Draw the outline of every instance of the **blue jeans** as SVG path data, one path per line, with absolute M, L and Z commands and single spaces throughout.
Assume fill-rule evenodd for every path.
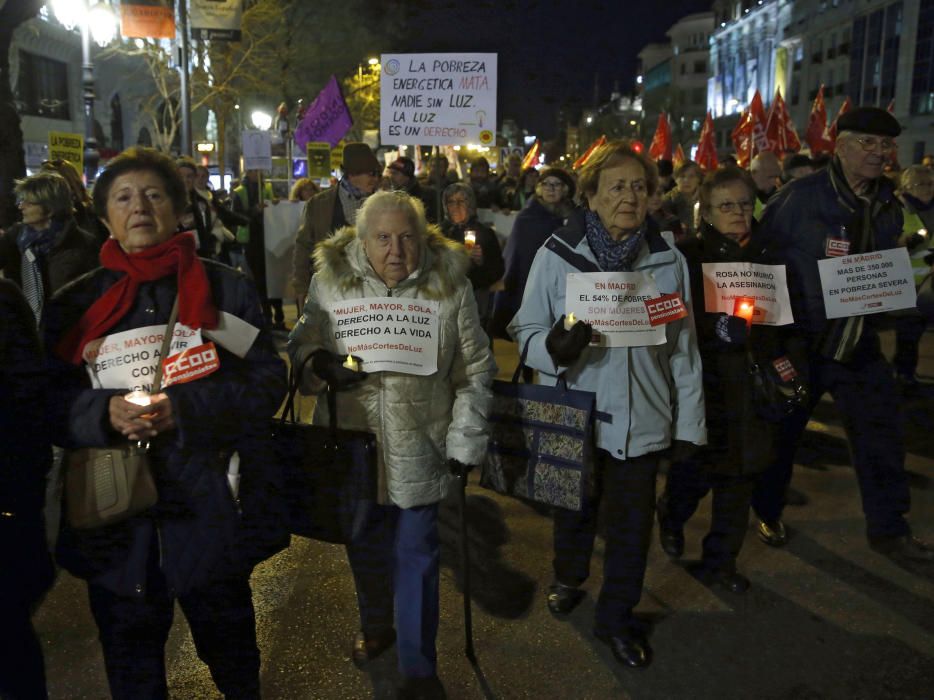
M 395 624 L 397 635 L 397 650 L 400 674 L 407 677 L 428 677 L 436 674 L 436 641 L 439 622 L 439 589 L 440 543 L 437 525 L 438 505 L 434 504 L 404 509 L 393 506 L 373 505 L 364 531 L 357 541 L 346 546 L 348 558 L 354 577 L 363 632 L 370 636 L 385 632 Z

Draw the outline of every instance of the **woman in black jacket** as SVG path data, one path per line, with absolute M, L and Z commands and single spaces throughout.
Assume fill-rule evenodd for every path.
M 734 168 L 725 168 L 708 175 L 699 192 L 702 221 L 697 237 L 686 239 L 678 245 L 689 265 L 699 346 L 702 359 L 708 435 L 708 445 L 690 458 L 672 462 L 657 510 L 662 548 L 673 558 L 681 557 L 684 547 L 683 527 L 707 492 L 713 491 L 712 524 L 703 542 L 702 560 L 689 566 L 689 572 L 706 585 L 718 584 L 735 593 L 745 592 L 750 581 L 736 571 L 736 562 L 748 525 L 750 502 L 757 475 L 769 465 L 779 424 L 762 419 L 753 402 L 749 372 L 750 358 L 764 366 L 785 357 L 799 372 L 802 363 L 793 360 L 800 355 L 786 327 L 751 324 L 739 316 L 704 311 L 703 264 L 740 262 L 767 263 L 766 251 L 751 228 L 756 188 L 747 172 Z
M 96 183 L 93 202 L 112 235 L 101 251 L 101 268 L 63 289 L 47 308 L 46 339 L 51 386 L 48 416 L 56 442 L 66 448 L 120 446 L 129 441 L 145 441 L 158 496 L 155 506 L 119 523 L 92 529 L 77 529 L 64 522 L 57 546 L 59 564 L 87 582 L 91 610 L 98 626 L 112 696 L 117 699 L 166 698 L 164 651 L 176 599 L 186 616 L 199 656 L 208 666 L 220 691 L 228 698 L 259 698 L 259 659 L 249 578 L 253 565 L 288 543 L 286 533 L 264 529 L 265 521 L 253 521 L 255 509 L 266 507 L 274 471 L 267 463 L 266 421 L 277 409 L 286 390 L 285 368 L 265 327 L 255 286 L 237 271 L 196 257 L 192 233 L 177 233 L 178 220 L 187 203 L 185 187 L 171 159 L 150 149 L 131 148 L 111 161 Z M 158 356 L 175 298 L 178 302 L 178 321 L 168 359 Z M 150 395 L 152 377 L 161 358 L 166 369 L 161 391 Z M 143 392 L 142 398 L 126 396 L 131 389 Z
M 10 281 L 0 279 L 0 446 L 0 559 L 4 572 L 0 577 L 0 614 L 6 646 L 0 657 L 0 697 L 16 700 L 30 700 L 47 697 L 41 648 L 31 623 L 31 614 L 53 582 L 53 571 L 46 541 L 42 514 L 46 476 L 51 465 L 51 454 L 44 414 L 45 375 L 33 316 L 19 289 Z
M 444 189 L 443 200 L 445 216 L 441 226 L 442 233 L 447 238 L 463 244 L 467 247 L 471 263 L 467 275 L 471 282 L 480 315 L 481 326 L 486 329 L 490 314 L 492 295 L 490 288 L 502 278 L 504 268 L 501 248 L 497 237 L 493 229 L 479 222 L 476 214 L 477 206 L 473 189 L 464 183 L 455 183 Z
M 21 287 L 38 325 L 47 300 L 60 288 L 98 265 L 99 244 L 91 234 L 78 227 L 75 221 L 71 190 L 63 177 L 53 172 L 41 172 L 16 183 L 15 191 L 23 222 L 13 226 L 0 236 L 0 272 Z

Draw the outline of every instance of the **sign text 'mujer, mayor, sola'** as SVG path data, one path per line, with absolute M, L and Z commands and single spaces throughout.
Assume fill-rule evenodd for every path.
M 385 144 L 416 143 L 424 145 L 465 145 L 471 143 L 490 145 L 495 140 L 497 53 L 471 54 L 384 54 L 381 58 L 381 139 Z

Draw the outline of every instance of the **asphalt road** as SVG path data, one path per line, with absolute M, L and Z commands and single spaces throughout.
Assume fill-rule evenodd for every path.
M 650 669 L 624 671 L 591 633 L 594 598 L 599 589 L 601 550 L 596 551 L 585 601 L 565 622 L 550 617 L 543 598 L 551 577 L 551 528 L 547 513 L 479 488 L 475 477 L 468 490 L 477 667 L 465 659 L 455 503 L 442 508 L 443 559 L 438 670 L 451 700 L 482 698 L 694 700 L 934 699 L 934 568 L 907 570 L 872 552 L 866 545 L 857 488 L 839 421 L 830 402 L 820 404 L 799 452 L 793 486 L 809 496 L 809 504 L 785 511 L 792 538 L 786 549 L 772 549 L 758 542 L 751 529 L 738 565 L 754 584 L 744 596 L 713 592 L 694 581 L 678 563 L 669 561 L 653 538 L 645 591 L 639 611 L 650 624 L 655 660 Z M 396 679 L 394 650 L 359 670 L 350 660 L 349 647 L 358 622 L 350 573 L 342 547 L 296 538 L 289 549 L 257 568 L 253 577 L 264 696 L 275 700 L 391 698 Z M 108 698 L 102 661 L 83 583 L 62 572 L 36 619 L 45 652 L 52 698 Z M 934 543 L 934 391 L 904 400 L 904 415 L 912 488 L 912 523 L 917 535 Z M 180 611 L 166 649 L 172 698 L 220 698 L 194 648 Z M 697 557 L 709 518 L 709 498 L 687 528 L 686 562 Z M 922 374 L 934 375 L 934 333 L 928 333 L 923 344 Z M 497 359 L 505 372 L 515 363 L 510 345 L 497 343 Z

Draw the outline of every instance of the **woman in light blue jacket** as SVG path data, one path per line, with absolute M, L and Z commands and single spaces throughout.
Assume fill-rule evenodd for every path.
M 508 329 L 527 353 L 526 364 L 539 371 L 539 383 L 554 385 L 563 373 L 569 388 L 595 392 L 598 411 L 609 415 L 610 420 L 596 424 L 595 488 L 579 512 L 556 509 L 554 522 L 555 578 L 547 598 L 550 611 L 559 617 L 567 614 L 584 598 L 580 587 L 588 577 L 600 500 L 605 497 L 611 505 L 607 510 L 604 580 L 596 607 L 594 633 L 625 667 L 645 667 L 651 662 L 652 650 L 632 613 L 641 596 L 654 513 L 656 475 L 660 456 L 670 448 L 683 455 L 706 442 L 701 365 L 694 329 L 686 260 L 661 237 L 654 222 L 646 216 L 648 197 L 659 186 L 655 165 L 623 141 L 613 141 L 598 149 L 580 172 L 579 184 L 587 205 L 547 241 L 534 260 L 520 309 Z M 640 272 L 652 277 L 660 295 L 679 294 L 688 315 L 665 324 L 662 344 L 632 347 L 612 347 L 591 344 L 593 328 L 582 320 L 565 329 L 565 291 L 569 272 Z

